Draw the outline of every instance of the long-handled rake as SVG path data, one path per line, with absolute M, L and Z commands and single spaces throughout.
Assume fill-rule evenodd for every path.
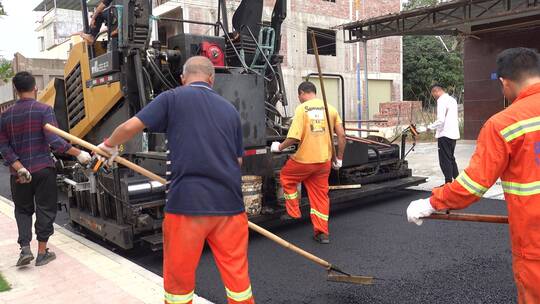
M 372 284 L 374 279 L 373 277 L 359 276 L 355 276 L 345 272 L 336 266 L 300 248 L 294 245 L 265 229 L 251 222 L 248 222 L 249 228 L 255 231 L 271 240 L 288 249 L 326 268 L 328 272 L 327 276 L 327 280 L 330 281 L 365 285 Z M 49 124 L 45 124 L 45 129 L 58 135 L 70 141 L 105 157 L 111 157 L 107 153 L 98 147 L 75 136 L 53 126 Z M 163 178 L 135 164 L 124 158 L 118 156 L 115 159 L 116 162 L 125 166 L 151 179 L 166 185 L 166 180 Z

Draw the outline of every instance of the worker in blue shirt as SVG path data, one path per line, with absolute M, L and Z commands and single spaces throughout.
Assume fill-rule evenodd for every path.
M 168 157 L 167 196 L 163 226 L 164 254 L 163 272 L 165 295 L 165 303 L 191 303 L 195 286 L 195 272 L 206 240 L 213 253 L 224 283 L 229 303 L 254 303 L 248 272 L 247 250 L 248 246 L 248 228 L 241 189 L 241 168 L 243 149 L 241 123 L 239 114 L 230 102 L 217 94 L 212 88 L 215 73 L 213 65 L 206 57 L 196 56 L 187 60 L 184 66 L 182 77 L 183 86 L 160 94 L 134 117 L 121 124 L 99 147 L 110 154 L 112 160 L 118 153 L 118 147 L 146 128 L 150 132 L 166 132 L 169 152 Z

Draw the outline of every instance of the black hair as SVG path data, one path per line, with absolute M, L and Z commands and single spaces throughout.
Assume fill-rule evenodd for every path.
M 513 48 L 507 49 L 498 54 L 496 61 L 497 67 L 497 76 L 514 81 L 521 81 L 532 76 L 540 76 L 540 56 L 537 50 L 529 48 L 519 47 L 517 48 Z
M 12 82 L 16 90 L 20 93 L 29 92 L 33 91 L 36 85 L 36 82 L 34 76 L 30 73 L 26 71 L 21 71 L 23 72 L 19 72 L 13 77 Z
M 445 89 L 444 86 L 443 86 L 439 83 L 435 83 L 430 86 L 430 91 L 431 91 L 435 88 L 439 88 L 443 90 Z
M 316 94 L 316 89 L 315 85 L 311 82 L 307 81 L 303 81 L 298 87 L 298 95 L 302 94 L 301 93 L 301 92 L 308 93 L 312 93 Z

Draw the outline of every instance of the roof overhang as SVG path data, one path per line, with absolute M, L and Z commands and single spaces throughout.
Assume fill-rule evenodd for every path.
M 345 24 L 340 26 L 348 34 L 346 42 L 355 42 L 391 36 L 418 35 L 472 35 L 486 32 L 540 25 L 540 1 L 530 0 L 459 0 L 402 12 L 373 18 Z
M 74 10 L 81 10 L 81 0 L 43 0 L 32 10 L 37 11 L 48 11 L 54 8 Z M 99 0 L 87 0 L 88 7 L 96 6 Z

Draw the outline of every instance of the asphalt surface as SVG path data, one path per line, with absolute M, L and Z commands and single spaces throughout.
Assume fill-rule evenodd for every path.
M 375 285 L 366 286 L 327 282 L 325 269 L 301 257 L 258 235 L 251 234 L 249 253 L 250 271 L 253 290 L 257 303 L 467 303 L 515 303 L 515 289 L 512 276 L 508 229 L 504 224 L 433 221 L 425 221 L 421 227 L 407 223 L 404 213 L 409 201 L 426 196 L 430 193 L 410 190 L 405 190 L 394 193 L 351 203 L 352 207 L 330 213 L 331 245 L 319 245 L 311 239 L 312 228 L 308 220 L 272 230 L 276 234 L 354 274 L 378 277 Z M 205 249 L 197 273 L 197 293 L 216 303 L 225 303 L 225 292 L 210 251 Z M 140 249 L 136 252 L 119 252 L 124 256 L 156 273 L 161 274 L 162 254 Z M 484 199 L 466 211 L 490 214 L 506 214 L 506 209 L 504 201 Z M 5 169 L 0 170 L 0 195 L 10 197 Z M 66 216 L 61 212 L 57 222 L 64 225 Z

